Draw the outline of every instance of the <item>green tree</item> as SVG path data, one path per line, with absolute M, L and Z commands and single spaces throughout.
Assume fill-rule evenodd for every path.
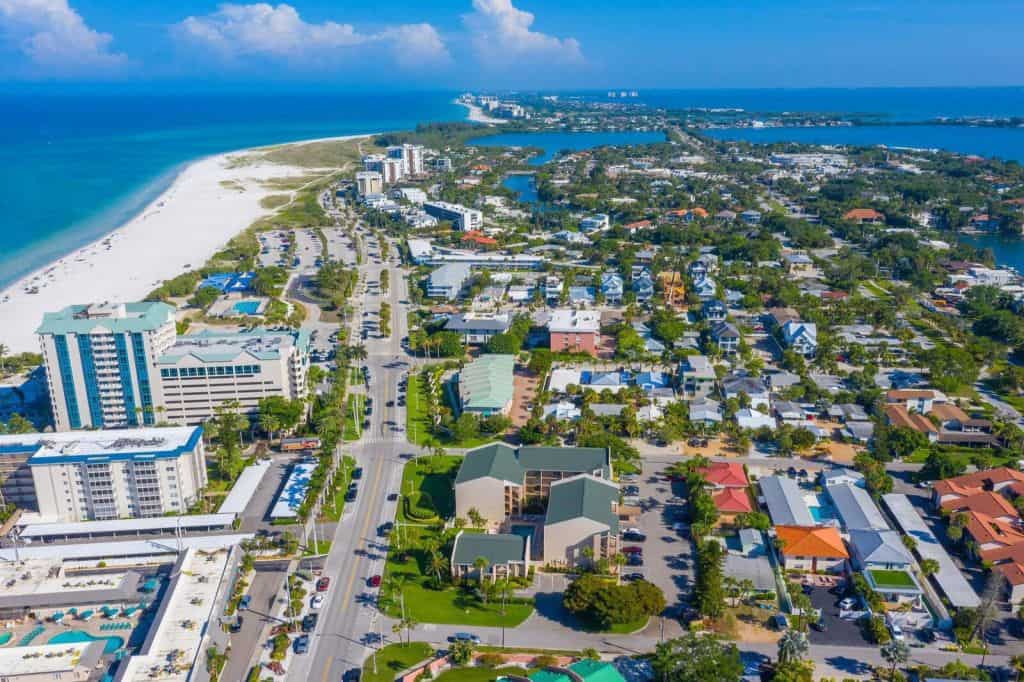
M 797 662 L 805 660 L 808 656 L 810 648 L 806 633 L 795 630 L 787 630 L 780 639 L 778 643 L 778 662 L 783 665 L 793 662 Z
M 880 650 L 881 658 L 891 665 L 889 676 L 889 680 L 895 680 L 894 676 L 897 666 L 905 664 L 909 660 L 910 652 L 909 647 L 905 642 L 894 639 L 881 646 Z
M 695 592 L 697 608 L 704 617 L 719 618 L 724 613 L 725 605 L 725 593 L 723 585 L 724 557 L 721 545 L 716 540 L 706 540 L 699 543 L 698 547 L 697 568 L 697 576 L 695 584 Z
M 937 573 L 940 568 L 939 562 L 935 559 L 931 558 L 926 558 L 921 560 L 920 565 L 920 569 L 922 574 L 927 577 Z
M 722 642 L 714 638 L 690 633 L 683 637 L 662 642 L 657 645 L 651 663 L 657 679 L 663 682 L 734 682 L 742 677 L 744 668 L 739 651 L 735 644 Z

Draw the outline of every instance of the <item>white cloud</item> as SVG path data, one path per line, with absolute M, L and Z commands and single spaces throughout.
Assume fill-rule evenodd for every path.
M 557 64 L 583 64 L 584 58 L 578 41 L 572 37 L 562 39 L 543 33 L 531 30 L 535 18 L 533 14 L 514 7 L 511 0 L 473 0 L 473 12 L 462 17 L 470 33 L 474 49 L 481 61 L 494 65 L 506 65 L 525 62 L 543 62 Z
M 114 69 L 127 63 L 127 56 L 110 51 L 113 36 L 92 30 L 66 0 L 0 0 L 0 39 L 11 43 L 36 66 L 52 74 L 89 73 Z
M 177 37 L 195 45 L 209 49 L 228 59 L 250 56 L 259 56 L 295 62 L 318 61 L 339 58 L 341 51 L 359 47 L 374 48 L 384 46 L 397 63 L 403 66 L 416 66 L 449 60 L 448 52 L 436 30 L 430 24 L 412 24 L 389 27 L 377 33 L 360 33 L 353 25 L 327 21 L 318 24 L 305 22 L 295 8 L 287 4 L 223 4 L 212 14 L 201 16 L 190 16 L 172 28 Z

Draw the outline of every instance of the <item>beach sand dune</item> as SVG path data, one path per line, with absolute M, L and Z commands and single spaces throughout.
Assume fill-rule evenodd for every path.
M 130 221 L 96 241 L 50 263 L 0 292 L 0 341 L 12 352 L 39 351 L 35 333 L 44 313 L 78 303 L 139 300 L 165 280 L 172 278 L 191 268 L 198 268 L 215 252 L 256 220 L 271 212 L 260 207 L 260 199 L 276 191 L 262 186 L 262 180 L 309 174 L 311 170 L 256 161 L 232 167 L 230 156 L 251 152 L 232 152 L 199 160 L 185 168 L 167 190 Z

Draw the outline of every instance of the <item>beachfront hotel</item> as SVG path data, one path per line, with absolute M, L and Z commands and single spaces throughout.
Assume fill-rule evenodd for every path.
M 56 431 L 85 428 L 105 428 L 156 424 L 157 419 L 154 378 L 151 371 L 153 360 L 174 344 L 176 333 L 173 306 L 158 302 L 110 303 L 69 306 L 58 312 L 45 314 L 41 325 L 37 330 L 47 376 Z
M 224 333 L 208 331 L 180 338 L 155 361 L 155 370 L 159 380 L 159 404 L 162 408 L 162 418 L 171 423 L 189 425 L 200 424 L 214 416 L 217 407 L 227 401 L 238 401 L 242 413 L 254 417 L 261 399 L 273 396 L 280 396 L 290 400 L 306 398 L 310 339 L 308 331 L 271 331 L 258 328 L 248 332 Z
M 50 390 L 51 406 L 57 431 L 145 426 L 160 423 L 197 426 L 213 416 L 218 405 L 237 399 L 244 414 L 255 417 L 259 400 L 273 395 L 295 400 L 305 397 L 310 343 L 308 332 L 256 329 L 245 332 L 205 332 L 181 337 L 177 336 L 173 307 L 163 303 L 137 303 L 70 306 L 57 313 L 46 314 L 38 331 Z
M 481 211 L 456 204 L 440 201 L 433 201 L 423 203 L 423 210 L 429 215 L 438 219 L 451 222 L 455 229 L 461 231 L 480 230 L 483 226 L 483 216 Z
M 169 427 L 47 433 L 0 435 L 0 458 L 15 458 L 31 471 L 34 487 L 34 504 L 26 500 L 21 501 L 27 509 L 35 509 L 46 522 L 73 522 L 161 516 L 168 513 L 183 514 L 196 500 L 207 482 L 202 427 Z

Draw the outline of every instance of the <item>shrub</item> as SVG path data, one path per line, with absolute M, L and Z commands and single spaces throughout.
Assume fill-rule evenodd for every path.
M 533 662 L 534 667 L 540 668 L 544 668 L 556 665 L 558 661 L 555 657 L 549 654 L 543 654 L 536 657 Z
M 504 656 L 499 653 L 491 652 L 481 654 L 476 660 L 478 665 L 490 668 L 494 668 L 502 665 L 505 661 Z
M 405 509 L 406 515 L 414 519 L 421 520 L 430 520 L 436 517 L 437 513 L 431 497 L 428 493 L 420 491 L 413 494 L 405 498 Z

